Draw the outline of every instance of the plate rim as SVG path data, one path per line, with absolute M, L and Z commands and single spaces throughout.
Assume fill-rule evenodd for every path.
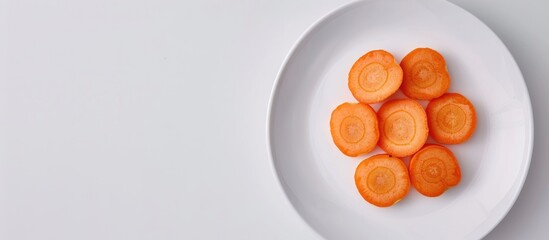
M 272 87 L 267 108 L 266 131 L 266 141 L 270 165 L 271 173 L 276 179 L 277 184 L 279 188 L 283 192 L 284 198 L 305 225 L 318 236 L 324 239 L 326 238 L 316 230 L 301 214 L 289 198 L 287 190 L 278 173 L 273 153 L 271 135 L 273 122 L 272 115 L 273 106 L 275 98 L 279 90 L 280 81 L 291 59 L 304 41 L 303 40 L 313 32 L 318 27 L 332 17 L 339 14 L 355 5 L 377 0 L 352 0 L 333 9 L 324 14 L 307 27 L 294 42 L 279 68 Z M 533 152 L 534 140 L 534 119 L 531 99 L 527 85 L 521 70 L 513 55 L 505 44 L 497 34 L 483 21 L 467 10 L 447 0 L 443 0 L 444 4 L 449 4 L 458 10 L 463 12 L 487 29 L 489 33 L 493 34 L 511 58 L 513 66 L 517 69 L 525 91 L 527 109 L 530 127 L 526 131 L 526 140 L 527 148 L 525 166 L 521 173 L 517 188 L 513 191 L 513 196 L 509 204 L 505 208 L 501 215 L 497 217 L 495 223 L 478 236 L 481 240 L 490 233 L 503 221 L 515 204 L 522 191 L 529 172 Z M 420 0 L 420 2 L 425 2 L 425 0 Z

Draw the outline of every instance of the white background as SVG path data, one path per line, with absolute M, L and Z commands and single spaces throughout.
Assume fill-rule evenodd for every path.
M 268 158 L 265 133 L 267 108 L 271 88 L 283 59 L 302 32 L 316 20 L 347 1 L 276 1 L 76 0 L 0 0 L 0 239 L 321 239 L 300 218 L 286 199 L 276 180 Z M 522 70 L 531 96 L 535 120 L 535 142 L 531 168 L 522 193 L 508 215 L 486 239 L 542 239 L 549 234 L 549 186 L 549 126 L 549 94 L 549 36 L 548 19 L 541 1 L 489 1 L 457 0 L 453 2 L 474 14 L 492 28 L 508 47 Z

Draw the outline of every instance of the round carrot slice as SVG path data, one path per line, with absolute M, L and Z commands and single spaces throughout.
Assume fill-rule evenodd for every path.
M 425 100 L 429 100 L 443 95 L 450 88 L 450 77 L 443 56 L 435 50 L 428 48 L 417 48 L 406 55 L 402 60 L 400 64 L 404 74 L 401 89 L 404 94 L 411 98 Z
M 374 110 L 369 105 L 361 103 L 343 103 L 336 108 L 332 113 L 330 123 L 330 128 L 332 137 L 335 144 L 340 150 L 340 151 L 346 155 L 354 157 L 372 151 L 375 147 L 379 138 L 378 121 Z
M 359 192 L 364 199 L 368 202 L 379 207 L 387 207 L 392 205 L 405 197 L 409 191 L 410 183 L 408 171 L 402 160 L 385 154 L 381 154 L 373 156 L 362 161 L 358 166 L 355 173 L 355 183 Z
M 439 196 L 445 192 L 449 188 L 457 185 L 461 179 L 461 171 L 457 160 L 452 152 L 448 148 L 438 145 L 429 145 L 417 152 L 412 158 L 410 162 L 410 176 L 412 185 L 416 188 L 417 191 L 426 196 L 431 197 Z
M 476 127 L 476 113 L 474 107 L 470 101 L 462 95 L 455 93 L 448 93 L 438 98 L 431 100 L 426 109 L 431 136 L 438 142 L 448 144 L 455 144 L 464 142 L 471 137 Z
M 398 90 L 402 82 L 403 73 L 401 68 L 395 60 L 392 54 L 383 50 L 375 50 L 367 53 L 358 59 L 351 68 L 348 78 L 348 86 L 353 95 L 359 102 L 366 103 L 374 103 L 383 101 Z
M 418 151 L 425 143 L 428 137 L 429 132 L 425 110 L 417 101 L 409 99 L 400 99 L 398 100 L 392 100 L 384 103 L 378 111 L 377 115 L 380 126 L 380 135 L 379 146 L 388 153 L 398 157 L 402 157 L 411 155 Z

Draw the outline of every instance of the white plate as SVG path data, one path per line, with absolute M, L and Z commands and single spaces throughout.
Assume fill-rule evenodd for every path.
M 349 4 L 331 13 L 314 24 L 297 42 L 282 66 L 271 98 L 268 127 L 268 141 L 275 169 L 283 188 L 294 207 L 310 226 L 327 239 L 477 239 L 483 237 L 496 226 L 515 202 L 527 174 L 533 145 L 533 119 L 529 96 L 519 69 L 506 47 L 490 29 L 469 13 L 446 1 L 430 0 L 413 1 L 399 0 L 387 1 L 375 0 Z M 369 50 L 384 49 L 394 54 L 398 61 L 413 48 L 426 46 L 436 49 L 446 58 L 452 80 L 450 92 L 460 92 L 472 101 L 478 113 L 478 124 L 474 136 L 464 144 L 449 146 L 459 160 L 463 174 L 461 184 L 437 198 L 426 198 L 412 189 L 405 199 L 390 208 L 378 208 L 364 201 L 355 188 L 353 174 L 360 161 L 371 155 L 382 151 L 378 148 L 372 153 L 355 158 L 345 157 L 333 144 L 329 130 L 330 112 L 342 102 L 356 102 L 347 87 L 347 74 L 354 61 Z

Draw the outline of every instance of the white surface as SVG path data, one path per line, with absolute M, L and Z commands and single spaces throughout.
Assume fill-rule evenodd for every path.
M 0 239 L 319 239 L 291 207 L 277 183 L 268 160 L 265 133 L 266 108 L 272 84 L 283 59 L 300 34 L 318 18 L 347 1 L 143 1 L 113 0 L 78 1 L 0 0 Z M 542 1 L 464 1 L 455 2 L 473 13 L 493 29 L 509 48 L 521 68 L 531 95 L 536 126 L 535 143 L 531 169 L 523 191 L 510 213 L 487 239 L 541 239 L 549 234 L 545 223 L 549 220 L 549 175 L 545 174 L 549 166 L 549 137 L 548 82 L 549 31 Z
M 270 135 L 274 164 L 281 182 L 291 202 L 308 223 L 327 239 L 478 239 L 487 234 L 509 210 L 521 189 L 530 160 L 532 141 L 532 118 L 529 98 L 519 70 L 505 46 L 488 28 L 470 14 L 452 4 L 436 0 L 409 1 L 405 0 L 374 0 L 348 5 L 332 13 L 310 29 L 293 50 L 281 71 L 273 99 L 270 123 Z M 466 143 L 448 146 L 459 160 L 463 177 L 459 185 L 437 198 L 426 198 L 412 188 L 406 198 L 389 208 L 381 209 L 365 202 L 356 189 L 353 176 L 357 165 L 366 157 L 385 152 L 379 148 L 368 154 L 351 159 L 342 154 L 333 143 L 329 129 L 330 114 L 342 102 L 357 102 L 347 87 L 347 77 L 352 64 L 366 52 L 375 49 L 384 49 L 393 53 L 398 62 L 413 48 L 426 46 L 439 50 L 446 60 L 452 80 L 449 92 L 458 92 L 468 97 L 474 104 L 477 111 L 477 131 Z M 400 92 L 392 98 L 403 98 Z M 381 104 L 373 104 L 375 110 Z

